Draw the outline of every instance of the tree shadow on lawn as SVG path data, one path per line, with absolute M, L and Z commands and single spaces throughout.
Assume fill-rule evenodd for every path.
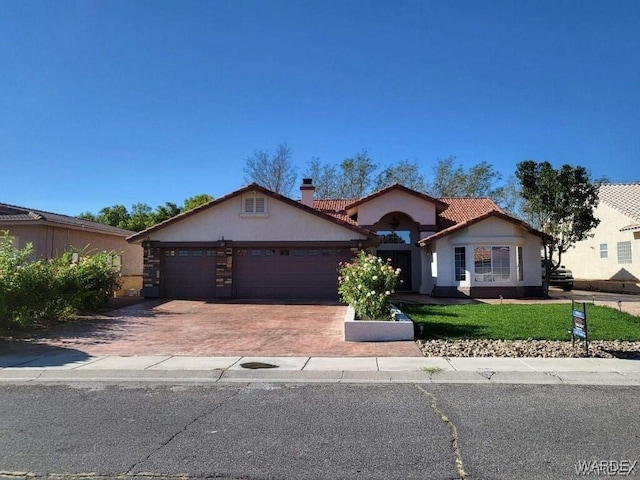
M 455 324 L 440 322 L 414 322 L 414 335 L 416 339 L 428 340 L 433 339 L 478 339 L 485 338 L 486 332 L 486 328 L 477 325 Z

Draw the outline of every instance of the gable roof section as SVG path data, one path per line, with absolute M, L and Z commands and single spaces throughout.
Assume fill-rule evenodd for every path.
M 348 219 L 339 218 L 307 206 L 299 202 L 282 195 L 269 190 L 255 183 L 252 183 L 242 188 L 217 199 L 208 202 L 193 209 L 180 214 L 144 230 L 127 238 L 127 241 L 131 243 L 142 240 L 146 236 L 150 234 L 198 213 L 216 206 L 233 198 L 248 192 L 256 191 L 261 192 L 266 196 L 270 197 L 323 219 L 352 230 L 360 235 L 364 235 L 372 239 L 379 239 L 376 234 L 366 229 L 360 227 L 356 224 Z
M 3 225 L 30 224 L 43 223 L 78 230 L 82 230 L 124 237 L 131 235 L 132 231 L 78 218 L 29 208 L 0 203 L 0 230 Z
M 377 191 L 364 197 L 360 198 L 345 206 L 345 209 L 350 209 L 383 195 L 393 190 L 399 190 L 417 197 L 421 199 L 436 204 L 436 211 L 438 207 L 442 209 L 446 208 L 446 204 L 441 200 L 408 188 L 400 184 L 395 184 Z
M 492 217 L 501 219 L 513 224 L 538 237 L 543 238 L 545 234 L 535 229 L 525 222 L 509 215 L 501 211 L 495 210 L 490 210 L 490 211 L 475 217 L 460 222 L 452 225 L 428 237 L 422 239 L 417 243 L 422 246 L 423 246 L 433 241 L 447 236 L 453 233 Z
M 437 214 L 437 224 L 440 229 L 444 229 L 465 221 L 472 219 L 491 211 L 505 212 L 491 199 L 484 197 L 444 197 L 439 199 L 435 199 L 439 205 L 443 205 L 445 209 Z M 314 199 L 314 208 L 337 218 L 340 218 L 350 223 L 357 225 L 347 214 L 347 209 L 359 201 L 356 199 Z M 426 197 L 431 200 L 432 197 Z
M 609 206 L 615 210 L 630 218 L 632 224 L 623 229 L 634 229 L 634 227 L 640 227 L 640 183 L 633 183 L 621 184 L 602 184 L 599 188 L 599 198 L 600 202 Z

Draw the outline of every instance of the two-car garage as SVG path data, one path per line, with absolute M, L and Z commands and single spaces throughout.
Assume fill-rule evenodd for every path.
M 187 211 L 129 237 L 129 243 L 141 243 L 144 252 L 142 297 L 151 298 L 200 299 L 334 299 L 338 298 L 337 283 L 339 263 L 351 260 L 353 252 L 380 244 L 380 239 L 373 231 L 359 226 L 348 216 L 335 217 L 313 207 L 311 199 L 296 201 L 268 190 L 256 184 L 250 184 L 232 193 Z
M 339 263 L 351 260 L 350 248 L 280 247 L 270 247 L 233 248 L 231 297 L 249 299 L 337 299 L 337 271 Z M 198 299 L 215 298 L 216 294 L 216 250 L 211 248 L 185 248 L 163 248 L 161 271 L 162 296 L 166 298 Z

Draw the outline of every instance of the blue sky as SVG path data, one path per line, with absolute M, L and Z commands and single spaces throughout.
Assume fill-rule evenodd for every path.
M 615 182 L 640 181 L 640 2 L 634 0 L 602 1 L 426 1 L 116 1 L 37 1 L 7 0 L 0 3 L 0 202 L 73 215 L 116 204 L 181 202 L 200 192 L 218 197 L 245 185 L 243 170 L 246 158 L 257 149 L 272 149 L 286 141 L 301 174 L 312 157 L 334 164 L 365 149 L 382 166 L 404 159 L 417 162 L 428 178 L 437 159 L 453 155 L 466 168 L 485 160 L 506 177 L 514 173 L 517 162 L 527 159 L 586 166 L 595 178 L 605 175 Z

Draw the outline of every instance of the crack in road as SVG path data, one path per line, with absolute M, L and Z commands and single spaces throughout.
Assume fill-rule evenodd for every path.
M 456 466 L 456 471 L 459 480 L 464 480 L 469 478 L 465 470 L 458 443 L 458 433 L 455 425 L 437 405 L 437 400 L 435 395 L 425 389 L 421 386 L 416 384 L 416 388 L 423 392 L 431 401 L 430 405 L 433 411 L 439 416 L 442 421 L 449 429 L 451 433 L 451 444 Z
M 178 436 L 186 431 L 189 427 L 197 422 L 204 417 L 213 413 L 235 397 L 240 393 L 241 389 L 237 389 L 234 393 L 214 407 L 206 410 L 191 420 L 181 429 L 169 437 L 166 441 L 161 443 L 158 447 L 154 449 L 143 459 L 138 461 L 127 470 L 124 475 L 126 477 L 135 476 L 133 470 L 139 465 L 149 460 L 153 455 L 161 450 L 174 440 Z M 178 476 L 175 478 L 190 478 L 183 476 Z
M 141 473 L 128 473 L 112 475 L 108 475 L 93 473 L 78 473 L 74 474 L 54 473 L 41 474 L 30 472 L 10 472 L 0 471 L 0 480 L 35 480 L 39 479 L 52 480 L 156 480 L 160 479 L 175 480 L 210 480 L 223 478 L 226 480 L 234 480 L 234 477 L 213 475 L 201 476 L 193 476 L 186 474 L 172 474 L 145 472 Z M 235 477 L 236 480 L 246 479 L 246 477 Z

